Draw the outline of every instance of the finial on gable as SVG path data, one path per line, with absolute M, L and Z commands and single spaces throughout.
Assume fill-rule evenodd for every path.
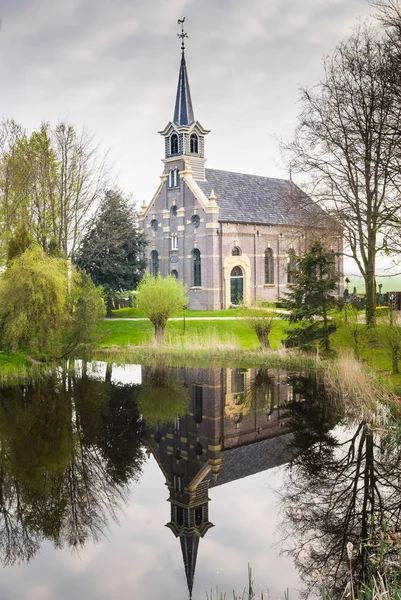
M 213 189 L 212 188 L 209 198 L 209 204 L 216 204 L 216 197 Z

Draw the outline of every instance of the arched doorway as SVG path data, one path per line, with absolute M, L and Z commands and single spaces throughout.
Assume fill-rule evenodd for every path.
M 238 305 L 242 303 L 244 299 L 244 274 L 242 268 L 236 265 L 231 271 L 230 278 L 230 291 L 231 289 L 230 297 L 232 305 Z

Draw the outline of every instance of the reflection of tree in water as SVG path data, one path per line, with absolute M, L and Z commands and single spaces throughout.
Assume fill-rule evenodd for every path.
M 137 398 L 139 408 L 146 422 L 151 426 L 157 426 L 173 422 L 175 418 L 182 416 L 187 412 L 189 404 L 189 392 L 187 386 L 183 383 L 171 377 L 167 368 L 159 364 L 151 370 L 151 376 L 149 382 L 142 385 Z
M 84 376 L 80 379 L 64 376 L 36 380 L 26 385 L 1 389 L 0 402 L 0 558 L 4 565 L 29 560 L 38 550 L 43 539 L 48 537 L 58 548 L 65 544 L 77 548 L 89 538 L 97 539 L 109 518 L 114 516 L 125 495 L 125 484 L 140 473 L 143 459 L 142 445 L 146 431 L 135 402 L 136 386 L 119 386 L 94 380 Z
M 304 596 L 317 586 L 323 585 L 332 598 L 342 598 L 349 578 L 349 563 L 347 555 L 347 545 L 350 541 L 354 545 L 353 562 L 354 585 L 369 581 L 372 574 L 392 562 L 399 565 L 399 548 L 389 545 L 385 550 L 379 540 L 384 528 L 390 536 L 399 531 L 401 523 L 401 447 L 394 434 L 373 429 L 366 421 L 361 421 L 356 425 L 339 433 L 338 440 L 328 430 L 333 424 L 332 415 L 328 414 L 327 408 L 321 408 L 320 418 L 315 421 L 293 420 L 302 424 L 295 433 L 295 440 L 300 452 L 289 468 L 282 497 L 284 548 L 292 556 L 305 584 Z

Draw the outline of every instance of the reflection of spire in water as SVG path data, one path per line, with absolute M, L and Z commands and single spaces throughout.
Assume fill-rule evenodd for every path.
M 171 521 L 165 525 L 173 532 L 175 536 L 180 538 L 180 542 L 190 599 L 192 596 L 192 592 L 195 572 L 199 541 L 213 525 L 208 518 L 208 504 L 209 500 L 208 495 L 209 480 L 207 479 L 197 485 L 196 489 L 188 494 L 184 493 L 181 500 L 177 500 L 173 491 L 170 492 L 171 508 Z
M 187 582 L 189 593 L 189 598 L 192 599 L 192 593 L 195 571 L 197 555 L 199 543 L 199 537 L 196 533 L 192 535 L 188 535 L 180 536 L 180 540 Z

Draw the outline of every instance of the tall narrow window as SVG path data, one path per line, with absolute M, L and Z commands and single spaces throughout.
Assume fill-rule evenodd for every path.
M 287 283 L 290 284 L 295 283 L 296 258 L 294 252 L 290 250 L 287 262 Z
M 179 187 L 179 172 L 178 167 L 174 169 L 169 171 L 168 182 L 168 187 L 170 188 L 174 188 Z
M 176 279 L 178 279 L 178 271 L 175 269 L 173 269 L 170 274 L 172 276 Z
M 203 417 L 203 387 L 201 386 L 194 386 L 194 419 L 197 424 L 201 424 Z
M 171 250 L 178 250 L 178 235 L 176 234 L 172 234 L 171 237 Z
M 201 254 L 199 250 L 200 249 L 195 249 L 192 251 L 193 269 L 193 283 L 194 287 L 201 287 L 202 283 L 201 282 Z
M 198 137 L 196 134 L 191 134 L 190 139 L 190 152 L 193 153 L 198 153 L 199 146 Z
M 175 133 L 173 133 L 170 138 L 170 154 L 173 155 L 178 154 L 178 135 Z
M 176 506 L 175 507 L 176 519 L 177 523 L 179 526 L 183 526 L 184 524 L 184 510 L 182 507 Z
M 271 248 L 267 248 L 265 251 L 265 284 L 274 284 L 274 265 L 273 252 Z
M 157 251 L 153 250 L 151 253 L 150 268 L 150 272 L 152 276 L 157 276 L 157 275 L 159 271 L 159 256 Z
M 178 475 L 174 475 L 173 478 L 173 484 L 175 491 L 181 493 L 183 489 L 183 481 L 182 476 Z

